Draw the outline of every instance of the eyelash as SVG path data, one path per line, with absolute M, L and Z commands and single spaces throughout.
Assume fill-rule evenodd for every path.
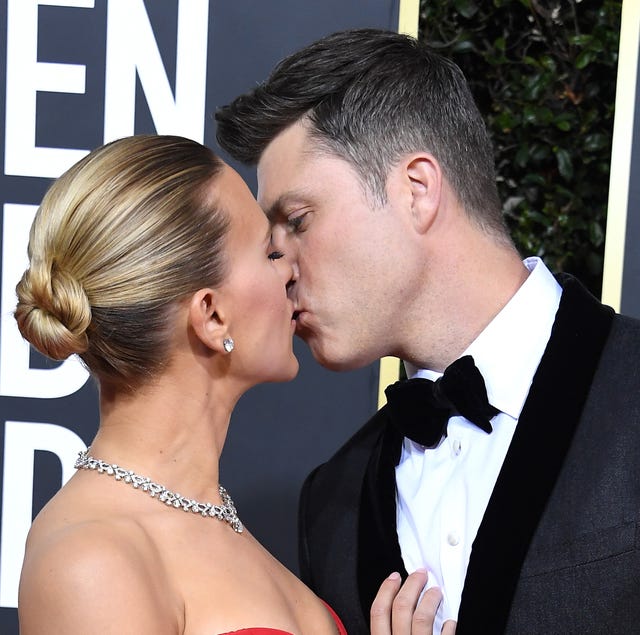
M 282 252 L 278 251 L 274 251 L 267 255 L 270 260 L 277 260 L 283 257 L 284 255 Z

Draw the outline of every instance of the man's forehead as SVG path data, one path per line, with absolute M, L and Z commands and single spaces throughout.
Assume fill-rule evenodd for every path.
M 310 127 L 306 120 L 299 119 L 283 129 L 271 139 L 262 152 L 257 166 L 270 164 L 272 159 L 278 161 L 289 158 L 298 158 L 298 155 L 302 156 L 307 148 L 315 144 L 311 137 Z
M 287 202 L 292 198 L 303 195 L 303 184 L 308 181 L 308 174 L 314 170 L 314 163 L 320 156 L 321 152 L 313 142 L 306 144 L 287 143 L 288 138 L 278 135 L 267 147 L 262 154 L 257 164 L 258 200 L 263 209 L 269 208 Z
M 288 144 L 268 146 L 259 159 L 257 166 L 257 173 L 259 185 L 271 189 L 277 184 L 291 180 L 297 173 L 301 172 L 314 165 L 316 161 L 320 159 L 322 153 L 318 150 L 314 150 L 307 147 L 303 148 L 295 148 Z

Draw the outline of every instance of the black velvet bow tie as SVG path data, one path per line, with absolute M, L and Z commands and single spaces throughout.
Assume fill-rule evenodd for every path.
M 446 433 L 449 418 L 458 413 L 488 433 L 493 431 L 489 420 L 500 411 L 489 404 L 484 379 L 469 354 L 457 360 L 447 367 L 443 375 L 435 381 L 419 378 L 396 382 L 385 389 L 390 417 L 393 423 L 403 435 L 418 443 L 430 448 L 435 447 Z

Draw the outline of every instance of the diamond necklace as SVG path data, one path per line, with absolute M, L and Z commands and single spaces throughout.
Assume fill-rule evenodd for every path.
M 168 490 L 167 488 L 116 464 L 110 464 L 89 455 L 89 449 L 85 451 L 80 451 L 74 466 L 77 470 L 83 469 L 92 470 L 112 476 L 117 480 L 131 485 L 136 489 L 140 489 L 167 505 L 176 508 L 181 508 L 186 512 L 197 513 L 204 517 L 216 518 L 227 523 L 238 533 L 242 533 L 243 526 L 237 515 L 235 506 L 230 496 L 222 485 L 219 485 L 219 491 L 223 504 L 222 506 L 199 502 Z

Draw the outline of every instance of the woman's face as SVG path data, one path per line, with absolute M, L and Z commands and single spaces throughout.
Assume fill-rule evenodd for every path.
M 229 268 L 226 280 L 219 288 L 224 300 L 224 318 L 229 326 L 229 335 L 235 341 L 235 349 L 230 353 L 231 371 L 252 383 L 289 380 L 296 376 L 298 364 L 293 352 L 293 336 L 295 329 L 293 302 L 287 298 L 287 286 L 292 276 L 291 265 L 272 247 L 270 224 L 242 179 L 230 166 L 225 166 L 223 172 L 215 178 L 214 185 L 218 204 L 230 217 L 230 227 L 226 242 Z

